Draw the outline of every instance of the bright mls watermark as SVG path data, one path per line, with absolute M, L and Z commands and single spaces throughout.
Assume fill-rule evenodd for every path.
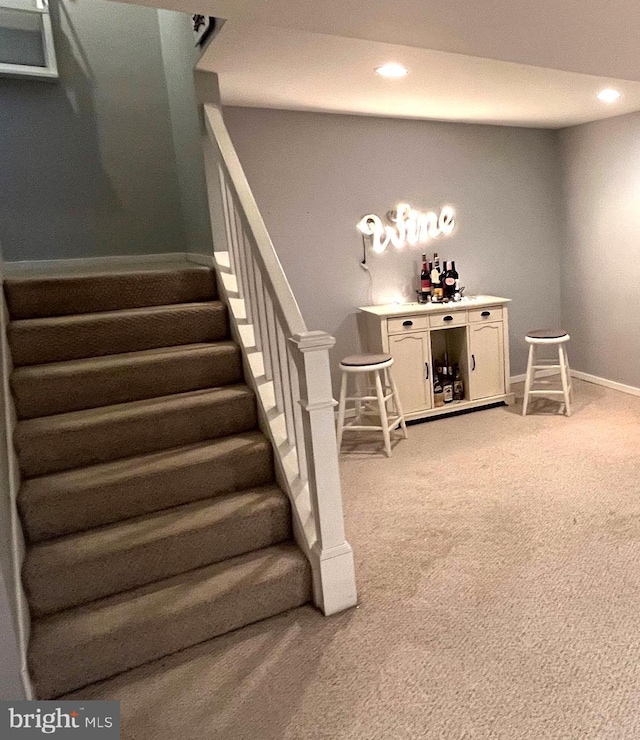
M 1 701 L 0 706 L 0 739 L 5 740 L 29 740 L 46 736 L 52 736 L 59 740 L 70 738 L 77 740 L 90 740 L 97 738 L 104 740 L 120 740 L 120 706 L 118 701 Z

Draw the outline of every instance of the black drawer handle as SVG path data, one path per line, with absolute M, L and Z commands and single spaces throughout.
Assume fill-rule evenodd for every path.
M 443 321 L 451 321 L 453 320 L 453 316 L 452 316 L 448 315 L 450 316 L 445 316 L 443 319 Z
M 475 371 L 476 367 L 476 365 L 475 354 L 472 354 L 472 371 Z
M 402 325 L 407 327 L 409 326 L 413 326 L 413 321 L 409 320 L 405 320 Z
M 426 380 L 430 379 L 429 378 L 429 363 L 425 363 L 426 373 Z
M 486 317 L 490 316 L 490 311 L 482 311 L 481 315 L 482 317 Z

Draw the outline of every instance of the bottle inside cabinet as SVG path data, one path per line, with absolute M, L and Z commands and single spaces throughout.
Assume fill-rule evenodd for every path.
M 449 329 L 443 329 L 431 332 L 431 348 L 433 367 L 434 401 L 436 406 L 451 406 L 469 399 L 469 373 L 466 338 L 466 327 L 457 327 Z

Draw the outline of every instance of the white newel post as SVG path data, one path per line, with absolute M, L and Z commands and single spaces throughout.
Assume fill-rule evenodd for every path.
M 316 532 L 316 542 L 313 549 L 314 565 L 314 596 L 316 605 L 328 616 L 357 604 L 354 562 L 352 549 L 345 539 L 334 413 L 335 402 L 332 393 L 328 350 L 335 345 L 335 339 L 323 331 L 311 331 L 294 335 L 290 340 L 299 351 L 293 352 L 298 372 L 307 464 L 309 491 Z

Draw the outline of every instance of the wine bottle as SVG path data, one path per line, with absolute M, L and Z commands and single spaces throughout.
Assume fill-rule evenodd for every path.
M 444 299 L 449 301 L 453 300 L 456 289 L 456 274 L 454 268 L 455 262 L 445 262 L 445 268 L 441 280 L 443 288 Z
M 433 390 L 434 394 L 434 406 L 439 407 L 443 406 L 444 402 L 443 389 L 440 379 L 438 375 L 436 375 L 434 381 L 434 386 Z
M 426 303 L 431 299 L 431 278 L 426 256 L 426 253 L 422 255 L 422 267 L 420 276 L 421 290 L 421 302 Z
M 433 265 L 431 273 L 431 296 L 432 302 L 441 302 L 443 294 L 441 282 L 441 272 L 438 254 L 434 253 Z
M 461 376 L 459 365 L 455 363 L 454 368 L 453 395 L 454 401 L 460 401 L 464 400 L 464 383 Z
M 443 402 L 445 404 L 453 402 L 453 380 L 452 376 L 449 372 L 450 367 L 445 364 L 442 370 L 442 378 Z

